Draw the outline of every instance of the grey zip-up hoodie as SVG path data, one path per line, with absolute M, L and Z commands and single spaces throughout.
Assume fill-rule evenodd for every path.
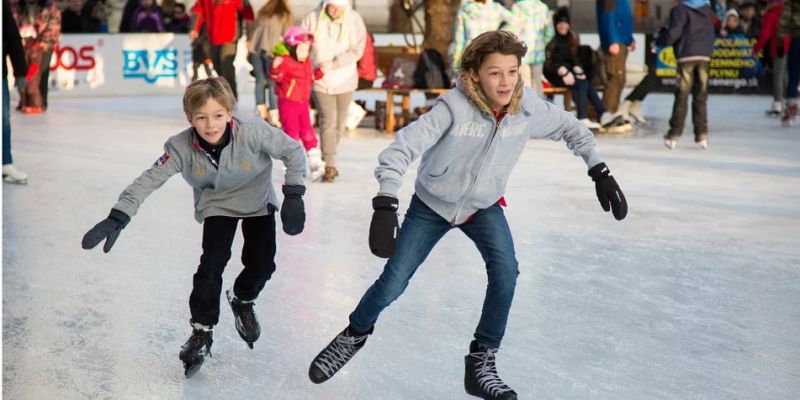
M 306 169 L 305 153 L 301 145 L 280 130 L 270 126 L 262 119 L 233 117 L 230 142 L 221 152 L 216 169 L 200 145 L 192 127 L 168 139 L 164 146 L 164 153 L 152 166 L 132 182 L 121 194 L 114 208 L 133 217 L 148 195 L 160 187 L 174 174 L 181 173 L 194 192 L 195 219 L 199 222 L 210 216 L 246 217 L 268 215 L 270 211 L 270 205 L 278 209 L 278 201 L 271 181 L 273 158 L 282 160 L 286 168 L 285 185 L 303 185 Z
M 494 117 L 488 101 L 479 88 L 464 73 L 456 88 L 436 99 L 430 110 L 413 123 L 399 131 L 395 140 L 378 157 L 379 165 L 374 171 L 380 186 L 379 195 L 397 197 L 403 176 L 411 163 L 421 156 L 415 188 L 416 195 L 430 208 L 454 225 L 465 222 L 476 211 L 489 207 L 503 196 L 511 172 L 530 138 L 546 138 L 566 141 L 567 147 L 582 157 L 589 168 L 601 162 L 595 150 L 594 134 L 571 114 L 560 107 L 540 99 L 532 89 L 519 82 L 508 107 L 506 116 L 498 123 Z

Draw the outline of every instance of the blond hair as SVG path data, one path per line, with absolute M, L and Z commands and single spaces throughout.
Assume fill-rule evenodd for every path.
M 207 79 L 195 81 L 188 85 L 185 91 L 183 99 L 183 110 L 189 118 L 192 114 L 204 106 L 211 97 L 229 112 L 233 111 L 233 109 L 236 103 L 236 99 L 228 82 L 223 77 L 213 77 Z

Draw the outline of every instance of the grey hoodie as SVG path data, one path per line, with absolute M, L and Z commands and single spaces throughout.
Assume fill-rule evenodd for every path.
M 286 166 L 285 185 L 303 185 L 306 168 L 305 152 L 300 144 L 281 131 L 268 125 L 263 119 L 234 117 L 230 142 L 220 153 L 218 169 L 213 165 L 200 145 L 192 127 L 168 139 L 164 146 L 164 154 L 147 170 L 122 192 L 114 208 L 133 217 L 147 196 L 160 187 L 174 174 L 181 173 L 194 192 L 195 219 L 199 222 L 210 216 L 250 217 L 270 214 L 270 205 L 278 209 L 278 202 L 271 182 L 272 168 L 272 158 L 281 159 Z
M 416 195 L 430 208 L 454 225 L 465 222 L 470 215 L 495 203 L 504 194 L 509 176 L 530 138 L 548 138 L 552 140 L 564 140 L 575 155 L 580 155 L 589 168 L 601 162 L 595 150 L 595 140 L 591 131 L 562 108 L 539 98 L 532 89 L 519 82 L 507 110 L 507 114 L 499 123 L 495 120 L 485 96 L 464 73 L 456 88 L 439 97 L 428 112 L 418 120 L 399 131 L 394 142 L 379 155 L 375 175 L 380 185 L 379 195 L 397 197 L 403 176 L 411 163 L 421 156 L 415 188 Z

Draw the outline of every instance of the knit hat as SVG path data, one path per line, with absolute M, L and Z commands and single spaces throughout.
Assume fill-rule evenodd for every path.
M 348 6 L 349 4 L 349 0 L 324 0 L 323 3 L 323 7 L 328 6 L 326 5 L 343 6 Z
M 739 19 L 739 15 L 736 9 L 729 9 L 725 14 L 725 19 L 726 19 L 730 16 L 734 16 L 737 20 Z
M 553 24 L 556 25 L 560 22 L 565 22 L 571 24 L 569 12 L 569 9 L 566 7 L 561 7 L 557 9 L 553 15 Z

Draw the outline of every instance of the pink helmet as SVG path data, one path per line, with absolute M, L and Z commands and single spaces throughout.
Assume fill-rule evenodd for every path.
M 303 27 L 299 26 L 294 26 L 289 28 L 284 36 L 285 41 L 289 46 L 294 46 L 300 43 L 305 42 L 313 43 L 314 37 L 312 33 L 307 29 Z

